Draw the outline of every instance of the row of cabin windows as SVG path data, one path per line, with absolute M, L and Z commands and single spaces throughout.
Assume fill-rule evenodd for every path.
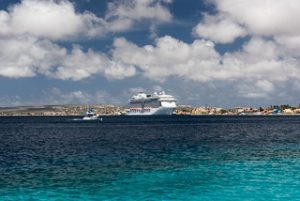
M 146 112 L 150 112 L 150 108 L 145 108 L 144 110 L 140 109 L 130 109 L 131 113 L 132 112 L 138 113 L 142 111 Z
M 149 102 L 151 103 L 146 103 L 144 104 L 144 108 L 150 107 L 151 108 L 156 108 L 161 106 L 161 102 Z M 132 103 L 131 105 L 130 103 L 130 107 L 133 107 L 140 108 L 143 106 L 139 103 Z

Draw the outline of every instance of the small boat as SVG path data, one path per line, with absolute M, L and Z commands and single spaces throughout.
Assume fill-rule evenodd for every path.
M 95 109 L 90 106 L 88 106 L 87 109 L 85 116 L 84 115 L 83 120 L 96 120 L 98 119 L 98 115 L 96 114 Z

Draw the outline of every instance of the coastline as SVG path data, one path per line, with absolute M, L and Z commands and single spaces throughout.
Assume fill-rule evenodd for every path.
M 287 105 L 283 105 L 281 106 L 273 106 L 266 108 L 258 108 L 260 109 L 245 107 L 236 107 L 228 109 L 221 108 L 215 107 L 208 107 L 178 106 L 176 110 L 176 115 L 208 116 L 269 116 L 300 116 L 300 108 L 296 107 L 291 107 Z M 0 116 L 82 116 L 85 114 L 87 106 L 82 104 L 78 105 L 73 104 L 71 105 L 55 105 L 33 106 L 2 107 L 0 107 Z M 98 115 L 107 116 L 105 115 L 114 116 L 124 115 L 128 108 L 124 106 L 110 105 L 106 105 L 92 104 L 91 106 L 93 107 Z

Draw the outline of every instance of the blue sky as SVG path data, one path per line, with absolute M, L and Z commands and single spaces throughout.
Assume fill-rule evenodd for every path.
M 177 98 L 179 104 L 219 106 L 223 107 L 246 106 L 267 106 L 277 104 L 299 105 L 300 101 L 300 66 L 300 26 L 297 21 L 300 17 L 300 2 L 296 0 L 143 0 L 112 0 L 108 1 L 90 0 L 29 0 L 15 1 L 1 0 L 0 8 L 0 106 L 83 103 L 114 104 L 125 105 L 133 93 L 140 91 L 152 92 L 156 90 L 166 90 Z

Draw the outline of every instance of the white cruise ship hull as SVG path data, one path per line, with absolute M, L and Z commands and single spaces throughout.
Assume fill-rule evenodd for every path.
M 138 115 L 171 115 L 175 113 L 175 109 L 177 108 L 168 108 L 164 107 L 161 107 L 157 108 L 153 108 L 142 110 L 143 109 L 139 110 L 131 110 L 127 113 L 125 114 L 128 115 L 133 115 L 131 116 Z

